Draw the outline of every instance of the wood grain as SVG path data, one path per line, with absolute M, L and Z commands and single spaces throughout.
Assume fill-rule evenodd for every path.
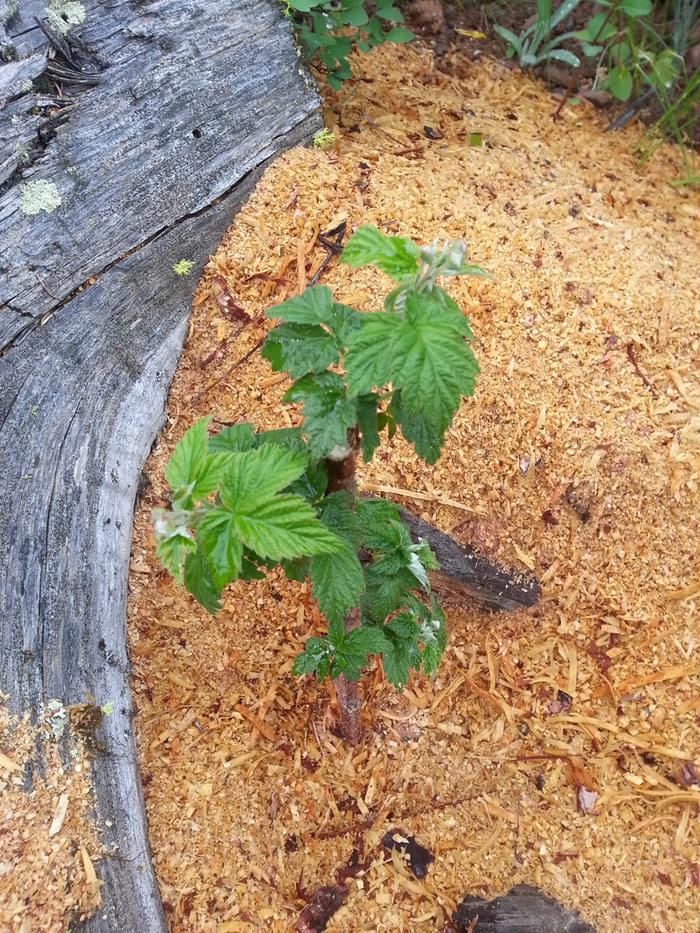
M 102 65 L 97 86 L 62 89 L 73 101 L 57 113 L 31 114 L 37 95 L 16 91 L 17 60 L 0 66 L 0 89 L 10 88 L 0 122 L 0 284 L 0 574 L 0 685 L 13 711 L 36 714 L 50 697 L 78 704 L 91 695 L 115 710 L 104 718 L 99 738 L 107 750 L 93 760 L 98 813 L 107 855 L 96 865 L 102 886 L 102 908 L 84 924 L 87 930 L 159 933 L 167 929 L 150 855 L 134 740 L 125 629 L 128 566 L 134 498 L 142 466 L 163 420 L 164 400 L 181 351 L 197 274 L 181 279 L 172 274 L 172 264 L 185 257 L 202 267 L 270 157 L 289 146 L 308 139 L 320 125 L 315 92 L 303 77 L 289 28 L 274 0 L 225 0 L 88 3 L 88 21 L 77 30 Z M 19 211 L 21 185 L 32 178 L 53 181 L 63 200 L 56 212 L 29 217 Z M 6 30 L 18 53 L 34 50 L 33 68 L 47 59 L 45 38 L 24 13 Z M 25 137 L 34 141 L 30 165 L 12 164 L 16 141 Z

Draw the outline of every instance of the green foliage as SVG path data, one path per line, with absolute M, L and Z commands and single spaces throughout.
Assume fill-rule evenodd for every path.
M 328 82 L 335 91 L 352 75 L 348 55 L 355 49 L 365 52 L 385 42 L 405 43 L 413 39 L 413 33 L 405 27 L 394 25 L 403 22 L 403 15 L 392 0 L 379 0 L 370 6 L 365 0 L 285 0 L 286 12 L 294 24 L 307 58 L 325 66 Z M 326 137 L 318 144 L 324 146 L 330 143 Z
M 580 63 L 579 58 L 570 51 L 559 46 L 574 36 L 572 32 L 554 35 L 557 26 L 565 20 L 579 4 L 580 0 L 566 0 L 553 12 L 552 7 L 552 0 L 536 0 L 537 16 L 535 22 L 528 26 L 517 36 L 511 30 L 494 23 L 494 30 L 506 44 L 506 54 L 509 58 L 517 55 L 520 67 L 524 70 L 543 64 L 551 60 L 562 62 L 576 68 Z
M 405 685 L 411 669 L 434 673 L 445 646 L 444 618 L 430 592 L 428 572 L 438 566 L 426 543 L 414 543 L 394 506 L 381 500 L 353 500 L 345 490 L 327 494 L 329 462 L 352 461 L 356 445 L 370 461 L 385 430 L 390 437 L 397 425 L 422 457 L 432 464 L 440 454 L 445 433 L 463 397 L 472 394 L 478 367 L 470 346 L 472 336 L 468 321 L 437 280 L 460 274 L 485 275 L 482 269 L 465 263 L 466 249 L 462 242 L 423 246 L 368 226 L 357 231 L 344 250 L 341 260 L 354 268 L 371 264 L 395 280 L 381 310 L 362 313 L 335 301 L 326 286 L 313 287 L 266 312 L 280 323 L 267 336 L 262 353 L 275 371 L 286 371 L 294 380 L 284 400 L 302 404 L 303 426 L 257 433 L 250 424 L 232 425 L 209 437 L 209 419 L 202 419 L 187 431 L 175 449 L 165 473 L 172 492 L 172 508 L 153 513 L 158 556 L 164 567 L 211 612 L 218 611 L 222 589 L 234 580 L 259 578 L 263 571 L 279 564 L 291 580 L 311 580 L 312 592 L 330 627 L 327 636 L 309 638 L 294 665 L 294 673 L 357 679 L 371 654 L 380 656 L 387 679 L 398 687 Z M 346 633 L 343 622 L 354 609 L 359 613 L 359 625 Z
M 608 90 L 618 101 L 625 102 L 645 85 L 663 93 L 674 85 L 683 67 L 682 57 L 664 41 L 652 24 L 653 5 L 651 0 L 604 0 L 598 5 L 603 8 L 590 17 L 584 29 L 573 34 L 580 43 L 584 55 L 597 61 L 597 87 Z
M 573 32 L 555 33 L 581 0 L 566 0 L 552 13 L 551 0 L 537 0 L 537 20 L 517 35 L 496 23 L 493 30 L 505 41 L 507 57 L 517 56 L 521 69 L 534 67 L 554 59 L 576 68 L 581 59 L 569 49 L 576 46 L 583 57 L 595 62 L 595 89 L 606 90 L 617 100 L 624 103 L 648 91 L 657 101 L 663 112 L 640 149 L 645 159 L 664 137 L 672 139 L 681 146 L 688 180 L 693 174 L 695 125 L 698 118 L 697 70 L 688 72 L 684 59 L 700 24 L 700 0 L 666 0 L 657 4 L 650 0 L 598 0 L 584 28 Z

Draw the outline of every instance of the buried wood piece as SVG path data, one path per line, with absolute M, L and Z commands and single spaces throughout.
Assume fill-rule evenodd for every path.
M 447 534 L 407 510 L 400 508 L 401 519 L 408 528 L 414 540 L 421 538 L 427 542 L 435 553 L 440 566 L 440 571 L 430 573 L 430 580 L 435 588 L 471 597 L 492 610 L 511 611 L 533 606 L 539 599 L 541 588 L 536 576 L 526 572 L 506 570 L 476 555 L 474 551 L 459 544 Z
M 318 888 L 312 898 L 303 910 L 296 923 L 294 929 L 298 933 L 321 933 L 326 927 L 331 918 L 345 901 L 349 892 L 347 885 L 329 885 Z
M 595 933 L 594 927 L 582 920 L 576 912 L 569 911 L 553 899 L 529 885 L 516 885 L 507 894 L 488 901 L 476 896 L 466 896 L 458 906 L 452 919 L 460 933 L 468 931 L 476 933 Z

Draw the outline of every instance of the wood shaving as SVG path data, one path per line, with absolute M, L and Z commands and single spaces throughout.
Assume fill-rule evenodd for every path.
M 175 930 L 291 929 L 313 891 L 334 881 L 356 847 L 368 866 L 358 874 L 328 931 L 407 930 L 420 919 L 438 931 L 466 892 L 492 898 L 519 883 L 533 884 L 605 930 L 696 931 L 699 899 L 700 788 L 678 784 L 677 769 L 685 759 L 700 766 L 698 672 L 692 660 L 700 640 L 700 448 L 697 431 L 700 342 L 697 191 L 670 186 L 678 156 L 666 146 L 643 168 L 632 157 L 639 129 L 608 134 L 585 103 L 551 119 L 556 103 L 542 84 L 494 63 L 447 56 L 439 69 L 421 48 L 386 45 L 357 62 L 358 77 L 325 102 L 339 141 L 335 151 L 295 148 L 272 165 L 207 266 L 197 295 L 189 340 L 171 390 L 168 424 L 146 467 L 152 481 L 135 515 L 129 627 L 140 752 L 155 861 L 171 927 Z M 451 642 L 436 679 L 414 677 L 404 695 L 393 692 L 375 667 L 364 678 L 366 743 L 356 750 L 342 746 L 330 686 L 294 680 L 290 667 L 306 636 L 324 628 L 307 586 L 288 582 L 281 573 L 230 587 L 213 619 L 158 568 L 149 527 L 150 508 L 167 504 L 163 468 L 177 440 L 196 419 L 210 413 L 220 424 L 249 420 L 261 429 L 298 424 L 300 411 L 282 400 L 286 387 L 253 349 L 269 328 L 263 312 L 307 283 L 326 255 L 317 239 L 339 216 L 423 241 L 444 237 L 467 239 L 471 260 L 491 270 L 494 280 L 450 280 L 447 287 L 471 320 L 481 372 L 475 397 L 462 405 L 437 466 L 427 467 L 398 436 L 361 472 L 360 483 L 396 498 L 448 532 L 463 522 L 465 507 L 500 530 L 491 540 L 492 557 L 512 566 L 524 559 L 545 582 L 543 599 L 532 611 L 498 617 L 451 596 L 445 601 Z M 378 310 L 389 281 L 373 269 L 351 270 L 333 260 L 321 276 L 338 301 Z M 398 824 L 437 856 L 424 882 L 416 882 L 378 850 L 378 839 Z M 218 348 L 222 316 L 213 285 L 220 277 L 252 320 L 204 373 L 198 363 Z M 571 766 L 588 775 L 578 811 Z M 468 145 L 475 132 L 485 145 Z

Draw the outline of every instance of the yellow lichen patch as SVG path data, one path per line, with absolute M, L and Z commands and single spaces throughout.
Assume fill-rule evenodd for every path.
M 663 150 L 644 168 L 631 155 L 636 130 L 605 135 L 592 110 L 571 107 L 553 122 L 554 101 L 539 83 L 491 63 L 449 59 L 440 71 L 425 51 L 387 46 L 362 59 L 359 78 L 325 101 L 339 140 L 335 150 L 294 149 L 269 169 L 212 258 L 200 284 L 185 352 L 173 384 L 166 428 L 147 467 L 152 482 L 136 513 L 129 623 L 139 742 L 154 855 L 170 921 L 175 930 L 289 929 L 315 886 L 332 883 L 357 846 L 363 867 L 349 883 L 349 896 L 327 928 L 336 931 L 439 929 L 465 893 L 494 897 L 518 882 L 535 884 L 603 930 L 695 930 L 700 899 L 698 698 L 700 453 L 697 442 L 700 336 L 697 248 L 700 213 L 697 193 L 671 187 L 673 151 Z M 475 397 L 463 403 L 437 467 L 427 467 L 396 437 L 360 475 L 364 488 L 395 499 L 504 565 L 531 567 L 543 582 L 543 599 L 533 611 L 497 616 L 450 597 L 445 601 L 451 642 L 436 680 L 414 677 L 403 695 L 394 692 L 375 668 L 364 679 L 366 744 L 349 751 L 338 738 L 331 688 L 291 678 L 291 663 L 308 632 L 324 627 L 306 587 L 273 572 L 267 580 L 230 586 L 218 617 L 210 617 L 157 567 L 149 526 L 150 508 L 165 505 L 164 465 L 178 437 L 199 417 L 213 413 L 213 426 L 249 419 L 262 429 L 299 423 L 299 411 L 281 400 L 287 386 L 253 350 L 270 325 L 261 316 L 268 307 L 305 287 L 327 256 L 317 236 L 344 220 L 429 241 L 438 236 L 468 240 L 471 260 L 491 270 L 494 280 L 451 280 L 448 288 L 471 319 L 481 371 Z M 370 269 L 354 271 L 331 260 L 320 276 L 342 302 L 364 309 L 379 308 L 389 281 Z M 436 855 L 426 879 L 417 880 L 379 845 L 392 827 L 414 835 Z M 243 330 L 227 316 L 222 283 L 253 321 Z

